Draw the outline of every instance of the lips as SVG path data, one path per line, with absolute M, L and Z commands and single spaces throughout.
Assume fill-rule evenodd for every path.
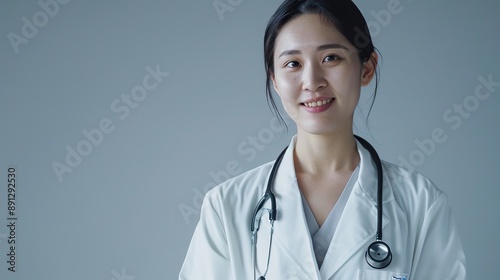
M 311 108 L 322 106 L 327 104 L 333 101 L 334 99 L 335 98 L 331 98 L 327 99 L 320 100 L 316 101 L 308 102 L 301 103 L 305 106 Z
M 315 99 L 308 100 L 305 102 L 301 103 L 301 104 L 305 110 L 311 113 L 320 113 L 329 109 L 335 100 L 335 98 L 317 98 Z

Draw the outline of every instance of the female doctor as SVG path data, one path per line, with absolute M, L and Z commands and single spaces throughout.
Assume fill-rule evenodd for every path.
M 267 75 L 267 95 L 276 110 L 270 90 L 272 86 L 280 98 L 284 108 L 297 127 L 297 134 L 278 159 L 224 182 L 207 193 L 202 206 L 200 220 L 196 228 L 178 279 L 189 280 L 242 279 L 406 279 L 466 279 L 465 258 L 455 222 L 444 193 L 425 177 L 415 172 L 380 160 L 368 143 L 353 134 L 353 117 L 360 95 L 361 87 L 369 84 L 373 79 L 377 82 L 377 57 L 365 19 L 351 0 L 285 0 L 269 21 L 264 38 L 265 64 Z

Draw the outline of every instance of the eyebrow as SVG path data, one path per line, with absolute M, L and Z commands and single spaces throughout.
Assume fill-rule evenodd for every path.
M 322 45 L 317 47 L 317 50 L 320 51 L 330 49 L 343 49 L 348 50 L 348 48 L 342 44 L 332 43 L 333 44 L 328 44 Z M 302 52 L 299 50 L 285 50 L 278 56 L 281 57 L 285 55 L 292 55 L 299 54 Z

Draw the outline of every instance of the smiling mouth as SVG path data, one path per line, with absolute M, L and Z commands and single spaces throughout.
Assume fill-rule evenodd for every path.
M 301 103 L 305 106 L 311 108 L 322 106 L 327 104 L 333 101 L 334 99 L 335 98 L 332 98 L 323 100 L 314 102 Z

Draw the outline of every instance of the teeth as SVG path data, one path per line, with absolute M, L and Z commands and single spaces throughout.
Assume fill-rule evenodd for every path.
M 323 101 L 312 102 L 304 103 L 305 106 L 310 107 L 316 107 L 324 105 L 333 101 L 333 97 L 332 99 L 322 100 Z

